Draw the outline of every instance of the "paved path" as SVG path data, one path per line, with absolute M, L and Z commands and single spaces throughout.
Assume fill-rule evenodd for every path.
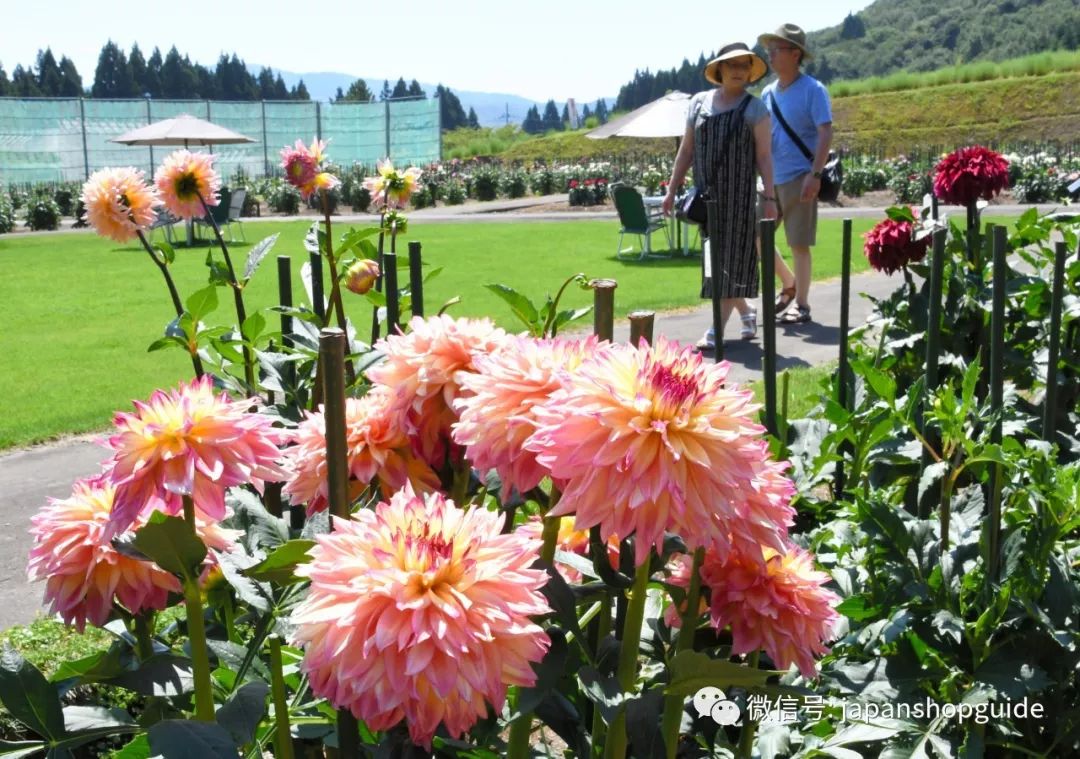
M 74 480 L 97 472 L 105 453 L 88 435 L 56 444 L 0 454 L 0 629 L 31 621 L 41 608 L 42 587 L 26 582 L 25 566 L 30 545 L 28 533 L 30 518 L 49 497 L 67 498 Z M 815 283 L 811 293 L 814 323 L 777 329 L 778 363 L 780 368 L 812 366 L 836 359 L 839 333 L 839 280 Z M 614 211 L 528 213 L 522 208 L 567 200 L 565 194 L 425 209 L 409 214 L 416 219 L 459 222 L 579 220 L 584 219 L 615 219 Z M 748 382 L 761 377 L 762 338 L 747 343 L 737 339 L 739 321 L 733 317 L 728 326 L 729 339 L 725 345 L 725 358 L 731 362 L 730 377 L 737 382 Z M 695 309 L 657 315 L 654 333 L 684 342 L 695 342 L 711 322 L 711 309 L 707 303 Z M 868 272 L 852 278 L 851 325 L 862 324 L 871 309 L 868 301 L 857 296 L 863 291 L 879 298 L 892 291 L 899 279 Z M 882 217 L 881 208 L 822 208 L 821 215 L 826 218 L 861 217 Z M 993 206 L 992 214 L 1017 215 L 1026 208 L 1018 206 Z M 628 322 L 616 324 L 615 339 L 628 340 Z M 341 221 L 359 223 L 372 221 L 371 215 L 334 217 Z M 269 217 L 276 221 L 294 221 L 295 217 Z

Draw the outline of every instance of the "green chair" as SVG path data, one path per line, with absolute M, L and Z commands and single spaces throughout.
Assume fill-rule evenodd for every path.
M 211 206 L 209 216 L 205 216 L 194 220 L 197 232 L 200 227 L 204 226 L 211 230 L 213 225 L 210 220 L 211 216 L 214 222 L 216 222 L 219 229 L 224 229 L 229 223 L 229 218 L 230 204 L 232 193 L 228 188 L 221 188 L 219 196 L 219 202 L 217 206 Z
M 638 261 L 652 255 L 651 234 L 659 230 L 664 230 L 669 250 L 671 246 L 670 231 L 665 219 L 659 212 L 651 213 L 646 209 L 642 195 L 633 187 L 617 183 L 611 186 L 610 191 L 621 225 L 619 241 L 617 247 L 617 258 L 626 258 L 625 254 L 632 252 L 632 246 L 624 250 L 622 246 L 625 234 L 638 235 L 641 252 L 637 257 Z

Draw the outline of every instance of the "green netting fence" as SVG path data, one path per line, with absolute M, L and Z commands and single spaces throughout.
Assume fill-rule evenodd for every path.
M 302 138 L 306 143 L 316 136 L 330 141 L 329 154 L 334 163 L 345 167 L 357 163 L 372 167 L 376 161 L 389 155 L 397 165 L 423 165 L 441 158 L 439 102 L 435 99 L 388 101 L 373 103 L 333 103 L 282 101 L 235 102 L 196 100 L 118 100 L 31 98 L 0 98 L 0 184 L 21 184 L 85 179 L 92 172 L 106 166 L 132 165 L 151 173 L 164 156 L 177 148 L 129 146 L 109 142 L 124 132 L 184 113 L 202 118 L 255 139 L 253 143 L 191 149 L 208 150 L 218 156 L 216 167 L 226 179 L 242 170 L 251 177 L 279 173 L 279 149 Z

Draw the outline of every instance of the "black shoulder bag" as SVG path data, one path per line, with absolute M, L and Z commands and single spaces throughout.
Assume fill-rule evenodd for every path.
M 676 207 L 675 214 L 677 219 L 703 226 L 707 223 L 707 214 L 705 193 L 699 192 L 696 185 L 691 187 L 679 201 Z M 750 102 L 751 96 L 745 95 L 743 101 L 736 110 L 734 122 L 738 123 Z M 726 152 L 727 144 L 735 133 L 735 129 L 731 128 L 725 136 L 725 143 L 721 155 Z M 698 108 L 698 114 L 703 104 L 699 101 Z
M 843 171 L 839 155 L 831 150 L 822 172 L 819 198 L 825 202 L 836 203 L 842 187 Z M 771 110 L 791 140 L 811 163 L 812 166 L 814 156 L 808 147 L 787 123 L 774 96 L 770 94 Z

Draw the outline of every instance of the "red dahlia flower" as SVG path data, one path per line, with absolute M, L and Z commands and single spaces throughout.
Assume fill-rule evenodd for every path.
M 936 166 L 933 186 L 934 194 L 943 202 L 967 206 L 979 199 L 989 200 L 1008 186 L 1008 162 L 1002 155 L 982 146 L 970 146 L 955 151 L 947 156 Z

